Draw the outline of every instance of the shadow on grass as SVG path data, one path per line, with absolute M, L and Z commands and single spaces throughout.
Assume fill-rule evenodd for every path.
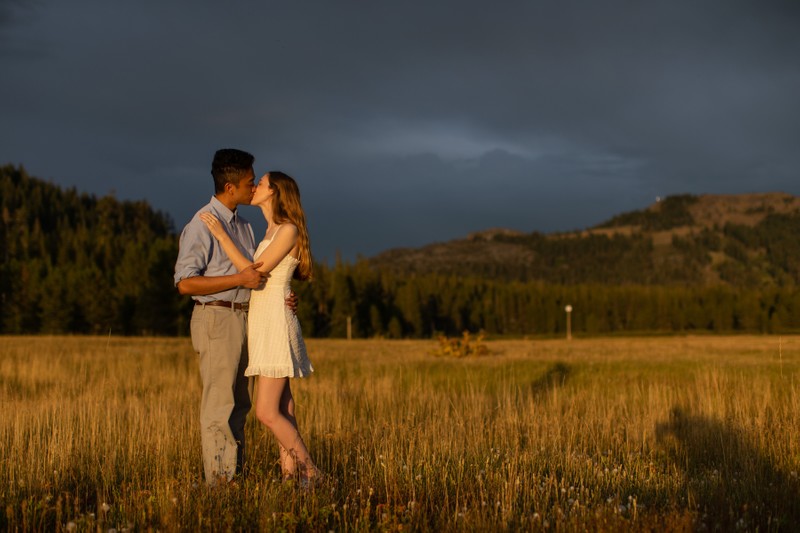
M 561 362 L 557 362 L 550 366 L 542 376 L 532 382 L 530 386 L 532 393 L 537 397 L 541 397 L 552 389 L 564 386 L 572 373 L 572 369 L 568 364 Z
M 800 525 L 800 488 L 796 474 L 789 475 L 778 468 L 771 457 L 757 444 L 758 437 L 728 422 L 690 413 L 679 407 L 674 407 L 667 422 L 657 425 L 656 438 L 671 464 L 684 474 L 684 493 L 691 505 L 695 506 L 702 522 L 711 530 L 796 530 Z

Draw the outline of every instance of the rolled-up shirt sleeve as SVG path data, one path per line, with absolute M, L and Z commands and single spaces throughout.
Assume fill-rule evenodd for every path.
M 176 286 L 181 280 L 205 274 L 211 257 L 212 243 L 212 236 L 202 221 L 196 215 L 186 226 L 180 236 L 178 257 L 175 265 L 174 282 Z

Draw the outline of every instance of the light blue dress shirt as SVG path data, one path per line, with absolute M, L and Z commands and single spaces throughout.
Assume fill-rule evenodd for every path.
M 209 212 L 215 215 L 224 226 L 227 232 L 244 256 L 252 260 L 255 249 L 255 242 L 252 228 L 249 223 L 235 211 L 231 211 L 215 197 L 211 197 L 211 202 L 199 210 L 181 232 L 179 246 L 179 252 L 175 267 L 174 281 L 176 285 L 183 279 L 198 276 L 206 276 L 211 277 L 235 274 L 239 271 L 232 263 L 223 249 L 199 217 L 200 213 Z M 191 297 L 197 301 L 203 303 L 218 300 L 240 303 L 248 302 L 250 297 L 250 288 L 236 287 L 231 289 L 217 293 Z

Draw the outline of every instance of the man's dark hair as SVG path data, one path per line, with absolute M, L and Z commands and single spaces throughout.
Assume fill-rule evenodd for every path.
M 212 164 L 211 174 L 214 180 L 215 188 L 215 193 L 220 193 L 224 191 L 226 182 L 236 185 L 252 171 L 255 157 L 252 154 L 238 149 L 220 149 L 215 154 Z

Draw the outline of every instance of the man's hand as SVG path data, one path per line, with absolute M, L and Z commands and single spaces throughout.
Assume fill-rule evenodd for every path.
M 286 306 L 296 315 L 298 303 L 298 299 L 296 294 L 292 291 L 289 296 L 285 300 Z
M 256 269 L 262 265 L 262 262 L 258 262 L 250 265 L 239 273 L 242 278 L 241 286 L 251 289 L 258 289 L 263 285 L 266 275 L 265 273 L 260 272 Z

